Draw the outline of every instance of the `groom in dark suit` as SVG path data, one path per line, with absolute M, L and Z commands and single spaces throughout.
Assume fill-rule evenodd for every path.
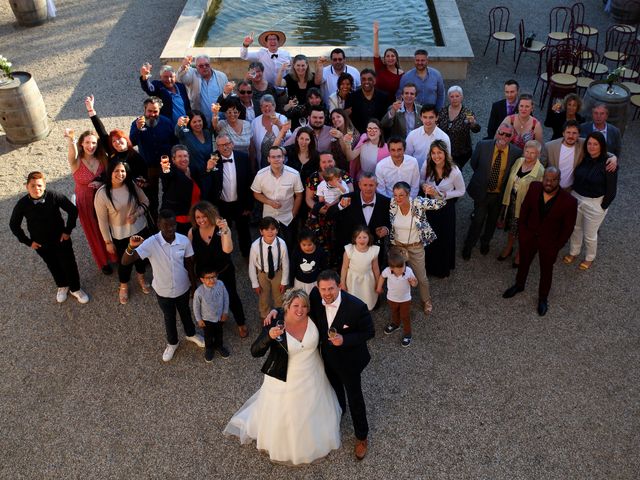
M 348 401 L 356 438 L 355 453 L 357 459 L 361 460 L 365 457 L 368 447 L 368 427 L 365 402 L 361 387 L 361 373 L 370 361 L 370 356 L 366 342 L 375 335 L 372 318 L 364 302 L 339 288 L 340 279 L 337 273 L 331 270 L 325 270 L 318 275 L 317 287 L 313 289 L 310 295 L 311 310 L 310 315 L 318 329 L 320 337 L 320 350 L 323 358 L 328 379 L 336 392 L 341 407 L 344 413 Z M 329 328 L 335 328 L 337 332 L 333 338 L 329 339 Z

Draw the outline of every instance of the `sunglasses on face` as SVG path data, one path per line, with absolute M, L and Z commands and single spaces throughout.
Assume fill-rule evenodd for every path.
M 241 94 L 250 94 L 253 92 L 250 90 L 239 90 L 238 92 Z
M 508 138 L 512 137 L 512 133 L 505 132 L 501 131 L 498 131 L 498 135 L 504 136 Z

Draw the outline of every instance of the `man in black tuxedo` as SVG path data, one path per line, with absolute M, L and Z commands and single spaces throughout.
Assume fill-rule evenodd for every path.
M 206 198 L 217 206 L 221 216 L 227 220 L 230 225 L 234 221 L 237 230 L 240 249 L 242 256 L 248 259 L 251 243 L 249 225 L 250 215 L 253 208 L 254 196 L 250 189 L 253 180 L 253 176 L 247 154 L 233 150 L 233 143 L 228 135 L 219 135 L 216 140 L 217 152 L 220 158 L 216 166 L 217 170 L 210 172 L 213 176 L 212 187 Z
M 474 201 L 473 217 L 465 240 L 462 254 L 463 260 L 470 260 L 471 250 L 480 238 L 480 249 L 481 254 L 486 255 L 489 251 L 489 244 L 493 236 L 501 207 L 504 190 L 510 172 L 515 160 L 522 155 L 522 149 L 510 143 L 514 128 L 508 124 L 501 124 L 494 140 L 482 140 L 477 143 L 469 163 L 474 172 L 466 191 Z
M 500 100 L 492 104 L 487 130 L 487 135 L 484 139 L 493 139 L 498 128 L 502 121 L 509 115 L 516 113 L 516 106 L 519 93 L 519 85 L 517 81 L 509 78 L 504 85 L 504 91 L 505 99 Z
M 334 270 L 324 270 L 318 275 L 317 284 L 310 293 L 310 317 L 319 331 L 319 346 L 327 377 L 335 391 L 340 405 L 344 413 L 348 401 L 356 438 L 355 453 L 357 459 L 362 460 L 366 455 L 368 448 L 368 424 L 366 414 L 366 407 L 361 387 L 361 374 L 371 359 L 366 342 L 375 336 L 373 321 L 366 304 L 356 297 L 339 289 L 340 277 Z M 263 325 L 270 325 L 277 314 L 277 310 L 272 310 L 264 320 Z M 329 339 L 329 328 L 335 329 L 334 335 Z
M 358 460 L 364 459 L 368 448 L 368 425 L 364 398 L 361 387 L 361 373 L 370 361 L 370 356 L 366 342 L 375 335 L 372 318 L 365 303 L 356 297 L 339 289 L 340 278 L 334 270 L 325 270 L 319 274 L 316 286 L 310 294 L 311 311 L 310 315 L 318 329 L 320 338 L 320 349 L 328 378 L 337 395 L 341 407 L 344 413 L 348 401 L 356 438 L 355 453 Z M 337 333 L 333 338 L 329 339 L 329 328 L 335 328 Z
M 359 193 L 355 191 L 351 198 L 347 197 L 342 199 L 341 202 L 329 208 L 327 215 L 336 219 L 338 245 L 342 246 L 351 243 L 351 238 L 356 227 L 363 225 L 367 226 L 374 236 L 374 243 L 380 247 L 379 262 L 381 268 L 385 265 L 384 242 L 390 231 L 390 219 L 389 215 L 390 205 L 390 198 L 376 192 L 377 186 L 377 180 L 374 173 L 368 172 L 363 172 L 360 177 L 358 184 Z

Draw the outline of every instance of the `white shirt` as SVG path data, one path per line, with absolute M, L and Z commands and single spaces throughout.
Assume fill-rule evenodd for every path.
M 329 97 L 337 91 L 337 82 L 340 75 L 334 71 L 333 66 L 330 65 L 323 68 L 323 80 L 321 87 L 322 96 L 325 104 L 329 106 Z M 358 69 L 352 66 L 346 64 L 342 73 L 349 73 L 353 78 L 353 90 L 357 89 L 360 85 L 360 73 Z
M 413 198 L 418 195 L 420 178 L 418 163 L 416 159 L 412 156 L 404 154 L 403 162 L 397 167 L 390 156 L 385 157 L 376 165 L 375 172 L 378 181 L 377 192 L 389 197 L 393 197 L 393 187 L 398 181 L 403 181 L 409 184 L 411 188 L 410 196 Z
M 413 244 L 420 241 L 419 232 L 410 208 L 407 215 L 403 215 L 399 207 L 398 209 L 392 227 L 394 230 L 394 235 L 395 241 L 405 244 Z
M 294 169 L 284 164 L 282 174 L 277 178 L 273 173 L 270 166 L 264 168 L 258 171 L 251 186 L 251 190 L 257 193 L 261 193 L 271 200 L 280 202 L 282 208 L 276 209 L 269 205 L 263 203 L 263 217 L 268 216 L 273 217 L 285 225 L 289 225 L 293 219 L 294 194 L 304 192 L 304 190 L 299 173 Z
M 372 203 L 373 205 L 372 207 L 368 207 L 364 208 L 363 206 L 363 214 L 367 226 L 369 225 L 375 206 L 376 199 L 376 195 L 374 194 L 372 202 L 365 202 L 361 195 L 361 201 L 362 205 L 364 205 L 368 203 Z
M 420 177 L 422 182 L 434 187 L 441 195 L 445 195 L 447 199 L 461 197 L 465 194 L 466 188 L 465 189 L 464 179 L 460 170 L 457 166 L 453 166 L 449 176 L 442 179 L 438 186 L 433 178 L 426 178 L 426 168 L 427 162 L 425 162 L 422 167 Z
M 288 251 L 284 240 L 277 236 L 271 245 L 262 240 L 261 236 L 252 243 L 250 250 L 248 274 L 253 288 L 259 288 L 258 275 L 259 272 L 268 272 L 268 248 L 272 246 L 272 253 L 275 272 L 282 268 L 281 284 L 286 286 L 289 282 L 289 264 Z M 262 258 L 259 252 L 262 246 Z M 278 246 L 280 251 L 280 255 L 278 255 Z
M 326 315 L 328 327 L 331 328 L 338 310 L 341 304 L 341 292 L 340 290 L 337 297 L 331 304 L 327 304 L 323 298 L 322 303 L 325 308 Z
M 221 196 L 221 200 L 228 202 L 234 202 L 238 200 L 237 189 L 237 180 L 235 160 L 232 152 L 231 158 L 233 162 L 226 162 L 222 163 L 222 155 L 221 158 L 221 163 L 223 171 L 223 182 Z
M 152 285 L 158 296 L 169 298 L 177 298 L 188 291 L 191 285 L 187 271 L 184 265 L 184 259 L 194 256 L 192 245 L 186 236 L 176 233 L 174 241 L 169 245 L 160 232 L 147 239 L 135 249 L 141 259 L 149 258 L 153 271 Z
M 387 299 L 394 302 L 404 302 L 411 301 L 411 285 L 408 283 L 410 278 L 416 279 L 415 275 L 412 269 L 407 264 L 403 276 L 396 276 L 388 266 L 382 271 L 381 276 L 387 279 Z
M 256 154 L 256 159 L 258 166 L 262 163 L 261 150 L 262 143 L 267 132 L 267 131 L 262 122 L 262 113 L 251 121 L 252 135 L 251 141 L 253 144 L 254 150 Z M 271 130 L 276 138 L 278 136 L 280 129 L 272 122 Z M 276 114 L 282 126 L 289 120 L 284 115 Z M 285 135 L 284 139 L 288 139 L 291 134 L 289 129 Z
M 378 161 L 378 153 L 379 147 L 371 142 L 367 141 L 361 145 L 360 150 L 360 159 L 361 171 L 366 172 L 374 172 Z
M 569 147 L 561 143 L 558 162 L 558 167 L 561 173 L 560 180 L 560 187 L 565 189 L 573 185 L 574 164 L 576 151 L 576 145 Z
M 345 181 L 343 179 L 340 183 L 341 187 L 345 190 L 329 185 L 324 179 L 318 186 L 316 190 L 316 195 L 319 197 L 323 197 L 326 204 L 331 204 L 340 198 L 343 193 L 349 193 L 348 187 Z
M 446 133 L 436 126 L 432 134 L 428 135 L 425 131 L 424 126 L 420 126 L 409 133 L 406 140 L 406 148 L 405 153 L 413 156 L 417 159 L 420 169 L 424 163 L 432 142 L 437 139 L 444 141 L 447 145 L 449 153 L 451 152 L 451 145 L 449 137 Z
M 258 51 L 248 52 L 248 48 L 242 46 L 241 48 L 240 57 L 245 60 L 252 61 L 258 61 L 262 63 L 264 67 L 263 77 L 270 83 L 274 85 L 276 84 L 277 73 L 282 65 L 288 62 L 291 66 L 291 56 L 286 50 L 278 49 L 274 54 L 278 56 L 272 59 L 272 53 L 267 48 L 261 47 Z

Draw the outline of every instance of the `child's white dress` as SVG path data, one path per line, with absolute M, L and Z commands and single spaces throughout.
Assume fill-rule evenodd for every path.
M 346 281 L 348 292 L 357 297 L 367 304 L 369 310 L 372 310 L 376 303 L 378 298 L 375 288 L 375 279 L 372 267 L 372 261 L 377 259 L 379 252 L 379 246 L 373 245 L 365 252 L 358 251 L 352 243 L 344 246 L 347 255 L 350 260 Z

